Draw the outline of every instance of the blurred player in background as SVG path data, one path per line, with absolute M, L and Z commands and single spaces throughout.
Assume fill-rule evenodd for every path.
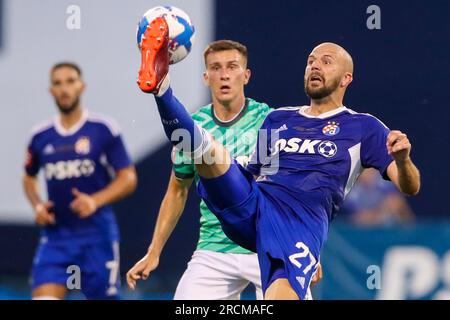
M 136 173 L 116 124 L 105 117 L 91 114 L 80 105 L 80 97 L 84 90 L 85 86 L 81 77 L 81 70 L 76 64 L 63 62 L 52 67 L 50 74 L 50 91 L 60 112 L 54 119 L 34 129 L 29 145 L 23 184 L 26 195 L 34 210 L 36 222 L 43 230 L 33 263 L 32 274 L 32 299 L 63 299 L 68 291 L 68 279 L 76 270 L 80 271 L 80 279 L 73 279 L 72 285 L 80 284 L 82 293 L 89 299 L 118 299 L 120 282 L 119 273 L 119 233 L 111 204 L 134 191 L 137 183 Z M 37 175 L 42 168 L 48 190 L 48 201 L 43 197 L 39 190 Z
M 311 101 L 310 105 L 301 107 L 281 108 L 268 114 L 259 132 L 257 147 L 250 163 L 245 169 L 233 160 L 224 146 L 194 122 L 183 106 L 173 95 L 168 75 L 168 30 L 166 21 L 162 18 L 156 18 L 150 23 L 141 46 L 143 61 L 139 75 L 139 86 L 142 91 L 154 94 L 164 129 L 169 140 L 180 150 L 194 159 L 199 176 L 198 191 L 210 210 L 216 215 L 228 237 L 243 247 L 258 253 L 264 295 L 265 299 L 305 299 L 308 286 L 317 267 L 321 250 L 326 239 L 330 223 L 363 168 L 375 167 L 385 179 L 389 179 L 403 192 L 410 195 L 418 194 L 420 187 L 420 174 L 410 157 L 411 145 L 406 135 L 398 130 L 390 130 L 373 116 L 356 112 L 343 106 L 343 99 L 347 88 L 353 80 L 353 60 L 345 49 L 333 43 L 323 43 L 314 48 L 308 57 L 304 75 L 304 89 Z M 282 76 L 277 75 L 273 81 L 282 81 Z M 257 183 L 253 178 L 254 174 L 258 176 Z
M 339 217 L 354 224 L 366 226 L 385 226 L 407 224 L 414 222 L 415 216 L 408 203 L 404 195 L 400 193 L 394 185 L 382 179 L 375 169 L 366 169 L 361 175 L 344 202 L 342 209 L 339 213 Z
M 247 67 L 248 54 L 245 46 L 237 42 L 229 40 L 220 40 L 209 44 L 204 53 L 205 66 L 204 81 L 211 91 L 212 103 L 200 108 L 192 117 L 198 124 L 210 132 L 215 139 L 225 145 L 231 156 L 238 159 L 243 164 L 247 163 L 256 143 L 258 130 L 270 109 L 267 105 L 245 97 L 244 88 L 250 78 L 250 71 Z M 239 299 L 242 292 L 250 282 L 256 287 L 256 299 L 262 299 L 261 282 L 257 255 L 252 252 L 237 245 L 224 234 L 219 221 L 202 200 L 200 204 L 201 221 L 199 242 L 190 262 L 177 287 L 174 298 L 178 300 L 195 299 Z M 192 159 L 175 150 L 175 160 L 167 191 L 162 203 L 150 246 L 147 253 L 126 275 L 131 288 L 135 288 L 135 279 L 141 277 L 145 279 L 157 268 L 162 250 L 183 211 L 191 184 L 194 180 L 198 183 L 198 174 Z

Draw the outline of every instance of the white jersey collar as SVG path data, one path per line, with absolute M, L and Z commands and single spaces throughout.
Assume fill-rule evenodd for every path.
M 54 119 L 54 125 L 56 132 L 62 136 L 68 136 L 72 135 L 81 129 L 81 128 L 86 122 L 88 118 L 88 111 L 85 109 L 83 109 L 82 114 L 80 120 L 71 127 L 67 129 L 62 126 L 60 115 L 56 115 Z
M 349 110 L 344 106 L 342 106 L 337 108 L 321 114 L 316 116 L 312 115 L 306 113 L 306 110 L 311 107 L 309 106 L 301 106 L 298 112 L 301 115 L 308 118 L 314 118 L 323 119 L 334 116 L 344 111 Z

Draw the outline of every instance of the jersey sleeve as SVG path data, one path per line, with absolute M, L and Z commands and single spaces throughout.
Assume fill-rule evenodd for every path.
M 174 148 L 172 152 L 173 170 L 175 177 L 180 180 L 189 179 L 194 178 L 195 174 L 195 166 L 192 159 L 189 158 L 183 155 L 182 151 L 178 151 Z
M 26 156 L 24 167 L 27 174 L 31 176 L 35 176 L 38 174 L 40 166 L 40 157 L 38 148 L 36 146 L 35 139 L 32 139 L 27 147 Z
M 105 152 L 107 159 L 108 163 L 112 166 L 115 171 L 117 171 L 124 168 L 129 167 L 132 163 L 131 159 L 128 153 L 121 134 L 118 132 L 113 133 L 109 131 L 109 140 L 105 148 Z
M 389 165 L 394 159 L 388 153 L 386 145 L 387 137 L 389 133 L 389 128 L 387 127 L 380 121 L 374 117 L 368 117 L 367 121 L 364 123 L 361 147 L 361 163 L 363 167 L 368 168 L 372 167 L 378 170 L 385 180 L 389 180 L 386 170 Z

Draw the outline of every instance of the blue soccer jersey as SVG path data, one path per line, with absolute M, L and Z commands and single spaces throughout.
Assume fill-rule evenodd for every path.
M 261 271 L 262 282 L 264 292 L 277 278 L 287 278 L 300 298 L 304 299 L 312 277 L 317 267 L 321 249 L 327 237 L 329 224 L 344 200 L 363 168 L 374 167 L 387 179 L 386 169 L 393 159 L 387 152 L 386 143 L 389 129 L 376 118 L 367 114 L 360 114 L 344 107 L 339 108 L 315 117 L 305 113 L 306 106 L 298 108 L 282 108 L 274 111 L 268 115 L 260 130 L 260 135 L 255 152 L 246 170 L 258 176 L 257 184 L 250 182 L 252 190 L 246 200 L 239 205 L 222 211 L 216 209 L 230 235 L 236 235 L 235 240 L 242 240 L 241 245 L 257 249 Z M 204 191 L 200 190 L 202 196 L 207 197 Z M 255 235 L 253 229 L 259 230 Z M 215 205 L 209 202 L 213 209 Z
M 103 116 L 89 114 L 85 109 L 79 123 L 69 130 L 63 128 L 58 117 L 34 130 L 28 148 L 28 157 L 25 167 L 26 173 L 31 176 L 36 176 L 41 168 L 47 184 L 48 199 L 54 203 L 53 209 L 57 224 L 44 227 L 43 234 L 49 241 L 56 240 L 66 240 L 84 242 L 90 242 L 98 240 L 109 241 L 114 241 L 119 239 L 118 229 L 111 206 L 100 207 L 93 215 L 83 219 L 70 209 L 70 204 L 74 199 L 71 189 L 76 188 L 80 191 L 88 194 L 92 194 L 106 187 L 111 181 L 115 172 L 132 164 L 116 124 L 111 120 Z
M 234 160 L 226 172 L 216 177 L 199 177 L 198 192 L 208 207 L 217 217 L 225 234 L 238 245 L 258 253 L 263 291 L 267 290 L 273 282 L 279 279 L 287 279 L 300 299 L 304 299 L 312 277 L 317 268 L 321 250 L 326 239 L 329 225 L 363 168 L 374 167 L 388 180 L 387 169 L 394 159 L 388 153 L 386 145 L 389 129 L 376 118 L 367 114 L 359 114 L 343 106 L 317 116 L 312 116 L 307 113 L 309 106 L 277 109 L 268 114 L 259 131 L 256 149 L 246 170 Z M 194 124 L 180 104 L 169 91 L 157 100 L 163 120 L 166 115 L 176 119 L 184 117 L 183 121 L 177 121 L 181 128 L 192 128 Z M 165 125 L 166 133 L 170 131 Z
M 322 208 L 328 218 L 328 222 L 332 220 L 363 168 L 375 167 L 387 180 L 386 169 L 393 159 L 387 152 L 386 143 L 389 130 L 383 123 L 372 115 L 359 113 L 345 107 L 341 107 L 318 116 L 308 115 L 305 111 L 309 106 L 280 108 L 270 113 L 263 124 L 260 130 L 266 130 L 267 134 L 259 135 L 266 140 L 259 139 L 257 147 L 247 168 L 252 174 L 260 176 L 257 181 L 261 188 L 265 190 L 279 200 L 295 206 L 296 199 L 301 199 L 304 194 L 320 194 L 322 199 Z M 289 196 L 295 201 L 290 203 Z

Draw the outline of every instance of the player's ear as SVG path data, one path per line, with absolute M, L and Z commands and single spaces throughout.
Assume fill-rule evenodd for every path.
M 343 77 L 341 81 L 341 85 L 342 87 L 346 87 L 352 82 L 353 78 L 353 77 L 352 73 L 346 72 Z
M 210 86 L 209 80 L 209 76 L 207 71 L 206 70 L 203 74 L 203 81 L 206 86 Z
M 244 83 L 245 85 L 248 84 L 249 81 L 251 76 L 251 71 L 250 69 L 246 69 L 244 75 Z
M 54 95 L 55 97 L 56 93 L 54 89 L 54 86 L 52 85 L 51 84 L 48 88 L 48 90 L 53 97 Z
M 80 95 L 84 93 L 86 86 L 84 82 L 80 78 L 79 83 L 76 88 L 77 88 L 77 94 Z

